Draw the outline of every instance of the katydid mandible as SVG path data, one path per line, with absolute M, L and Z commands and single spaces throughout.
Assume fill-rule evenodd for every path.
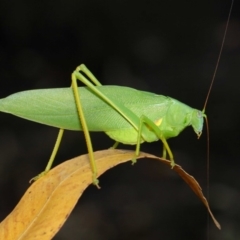
M 135 156 L 132 161 L 135 162 L 140 150 L 140 144 L 144 142 L 151 142 L 161 140 L 163 144 L 163 158 L 169 157 L 173 169 L 175 164 L 172 152 L 168 144 L 167 139 L 178 136 L 186 127 L 191 126 L 199 138 L 202 132 L 203 124 L 204 112 L 190 107 L 173 98 L 155 94 L 126 87 L 116 86 L 103 86 L 83 63 L 71 74 L 72 82 L 71 88 L 45 89 L 25 91 L 13 94 L 0 100 L 0 111 L 12 114 L 22 118 L 61 129 L 60 130 L 51 157 L 44 172 L 35 178 L 35 179 L 49 171 L 58 150 L 63 134 L 64 130 L 68 130 L 83 131 L 84 133 L 88 150 L 91 169 L 93 174 L 93 183 L 98 187 L 97 168 L 94 158 L 92 144 L 89 131 L 105 132 L 111 138 L 116 141 L 115 147 L 119 143 L 136 145 Z M 78 87 L 77 82 L 79 80 L 87 87 Z

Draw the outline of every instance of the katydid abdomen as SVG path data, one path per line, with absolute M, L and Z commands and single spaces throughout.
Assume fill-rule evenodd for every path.
M 148 92 L 141 91 L 127 87 L 113 86 L 96 86 L 97 89 L 114 102 L 115 101 L 129 109 L 138 117 L 146 116 L 156 124 L 160 130 L 163 137 L 167 139 L 171 137 L 175 137 L 186 127 L 191 125 L 199 136 L 202 130 L 204 114 L 200 111 L 192 108 L 172 98 Z M 60 88 L 56 89 L 52 89 L 32 90 L 20 92 L 9 96 L 0 100 L 0 111 L 13 114 L 19 117 L 47 125 L 63 129 L 81 131 L 82 129 L 77 110 L 73 93 L 71 88 Z M 79 87 L 78 89 L 86 121 L 89 131 L 103 131 L 116 141 L 126 144 L 137 144 L 138 129 L 136 129 L 114 109 L 90 90 L 86 87 Z M 144 141 L 151 142 L 159 140 L 159 138 L 149 127 L 149 132 L 146 138 L 140 140 Z

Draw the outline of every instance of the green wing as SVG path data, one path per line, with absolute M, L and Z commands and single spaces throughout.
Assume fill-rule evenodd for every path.
M 81 126 L 78 117 L 72 90 L 71 88 L 60 88 L 58 89 L 53 89 L 31 90 L 17 93 L 0 100 L 0 111 L 12 114 L 22 118 L 59 128 L 70 130 L 81 130 Z M 117 101 L 134 112 L 139 117 L 144 114 L 154 121 L 155 121 L 164 116 L 172 102 L 171 98 L 126 87 L 114 86 L 99 86 L 98 88 L 101 92 L 114 101 Z M 122 116 L 106 103 L 100 99 L 87 88 L 85 87 L 79 87 L 80 99 L 82 103 L 85 116 L 90 131 L 106 131 L 126 129 L 132 127 Z

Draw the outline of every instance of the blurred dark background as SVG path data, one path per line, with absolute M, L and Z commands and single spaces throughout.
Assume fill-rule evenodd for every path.
M 179 100 L 195 108 L 202 109 L 216 64 L 231 0 L 169 1 L 145 0 L 104 0 L 32 1 L 0 0 L 0 99 L 16 92 L 31 89 L 69 87 L 70 83 L 70 73 L 81 63 L 85 63 L 104 85 L 122 85 L 170 96 Z M 139 161 L 133 168 L 128 162 L 109 171 L 100 178 L 102 190 L 98 190 L 92 186 L 87 189 L 65 225 L 56 236 L 55 240 L 74 239 L 104 240 L 125 239 L 153 240 L 158 239 L 207 239 L 207 213 L 204 206 L 183 181 L 172 171 L 156 161 L 146 159 Z M 210 239 L 219 240 L 239 239 L 240 233 L 240 191 L 239 130 L 240 44 L 240 26 L 239 3 L 235 2 L 226 40 L 218 71 L 206 111 L 209 120 L 210 134 L 210 204 L 214 214 L 222 226 L 222 231 L 217 230 L 210 219 Z M 24 120 L 1 112 L 0 117 L 0 219 L 4 219 L 15 206 L 29 185 L 28 181 L 44 169 L 53 147 L 58 130 L 53 128 Z M 176 161 L 199 181 L 205 194 L 207 184 L 206 131 L 198 141 L 195 134 L 190 127 L 178 137 L 169 141 Z M 66 132 L 55 165 L 63 161 L 86 152 L 86 145 L 82 132 Z M 114 143 L 103 133 L 91 133 L 94 150 L 106 149 Z M 160 142 L 142 145 L 142 150 L 159 155 L 162 151 Z M 121 144 L 120 148 L 134 149 Z

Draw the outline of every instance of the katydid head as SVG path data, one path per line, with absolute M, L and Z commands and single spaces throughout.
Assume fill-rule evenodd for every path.
M 195 133 L 196 133 L 199 139 L 202 133 L 203 125 L 203 120 L 204 122 L 203 118 L 206 118 L 206 114 L 205 116 L 204 111 L 196 110 L 195 109 L 192 113 L 192 115 L 191 124 L 193 128 Z

